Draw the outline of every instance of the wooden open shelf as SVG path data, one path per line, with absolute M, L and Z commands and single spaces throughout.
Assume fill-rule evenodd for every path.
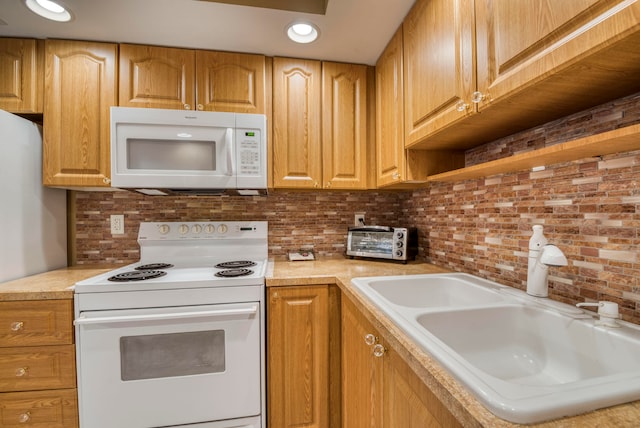
M 586 158 L 636 150 L 640 150 L 640 124 L 594 135 L 528 152 L 515 155 L 505 158 L 429 176 L 426 181 L 459 181 L 480 178 L 494 175 L 521 171 L 537 167 Z

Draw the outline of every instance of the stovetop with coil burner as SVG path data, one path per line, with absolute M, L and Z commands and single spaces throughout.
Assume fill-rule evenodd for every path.
M 223 287 L 264 284 L 267 261 L 267 222 L 228 222 L 224 223 L 202 222 L 186 222 L 181 223 L 141 223 L 138 240 L 142 257 L 138 262 L 77 283 L 74 288 L 76 293 L 153 290 L 212 287 Z

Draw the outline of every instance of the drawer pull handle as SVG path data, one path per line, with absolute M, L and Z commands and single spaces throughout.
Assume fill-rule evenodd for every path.
M 14 331 L 18 331 L 22 329 L 24 325 L 24 322 L 20 322 L 12 322 L 11 325 L 11 330 Z
M 18 419 L 19 423 L 27 423 L 30 419 L 31 417 L 30 412 L 25 412 L 20 415 Z
M 27 375 L 29 368 L 27 367 L 21 367 L 16 370 L 16 377 L 23 377 Z

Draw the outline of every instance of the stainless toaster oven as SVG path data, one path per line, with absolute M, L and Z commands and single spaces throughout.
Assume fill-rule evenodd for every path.
M 352 257 L 363 257 L 405 261 L 414 259 L 417 253 L 418 248 L 417 241 L 417 230 L 414 228 L 405 228 L 381 226 L 352 226 L 348 231 L 346 256 Z

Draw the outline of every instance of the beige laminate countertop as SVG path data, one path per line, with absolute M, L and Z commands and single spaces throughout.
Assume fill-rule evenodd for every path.
M 389 319 L 355 289 L 350 282 L 353 277 L 401 275 L 452 272 L 448 269 L 425 263 L 413 262 L 405 265 L 381 261 L 371 261 L 340 259 L 289 262 L 285 261 L 271 262 L 268 268 L 266 283 L 268 287 L 323 284 L 338 284 L 344 295 L 354 302 L 384 338 L 405 360 L 422 380 L 457 418 L 464 426 L 477 427 L 510 427 L 523 426 L 505 421 L 493 415 L 481 404 L 426 352 L 418 346 Z M 528 426 L 543 427 L 570 427 L 574 428 L 597 427 L 640 427 L 640 400 L 632 403 L 611 407 L 581 415 Z
M 0 284 L 0 301 L 25 300 L 73 299 L 73 290 L 72 286 L 77 282 L 82 280 L 108 271 L 114 269 L 114 266 L 102 266 L 82 266 L 63 268 L 6 282 Z
M 342 258 L 325 260 L 292 262 L 284 261 L 270 261 L 267 268 L 266 281 L 267 287 L 325 284 L 337 284 L 345 296 L 354 302 L 384 338 L 405 360 L 464 426 L 505 427 L 519 426 L 496 417 L 487 410 L 426 352 L 420 348 L 364 297 L 357 292 L 350 282 L 353 277 L 401 275 L 451 272 L 447 269 L 426 263 L 414 262 L 403 264 L 379 261 L 352 260 Z M 55 299 L 73 299 L 73 283 L 106 272 L 117 266 L 95 266 L 80 266 L 60 269 L 0 284 L 0 301 Z M 566 418 L 536 425 L 536 427 L 631 427 L 640 426 L 640 401 L 608 408 L 574 417 Z

